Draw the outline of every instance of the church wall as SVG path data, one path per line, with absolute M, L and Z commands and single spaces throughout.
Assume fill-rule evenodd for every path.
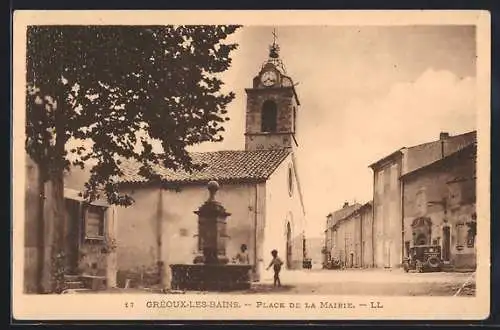
M 276 249 L 280 257 L 286 262 L 287 255 L 286 246 L 286 241 L 287 221 L 291 226 L 291 230 L 292 256 L 291 265 L 293 269 L 297 269 L 302 268 L 304 228 L 305 223 L 303 209 L 301 204 L 296 180 L 293 175 L 293 188 L 291 197 L 289 193 L 288 176 L 288 170 L 292 165 L 292 158 L 290 154 L 282 163 L 269 179 L 266 188 L 266 226 L 263 245 L 264 255 L 264 263 L 267 266 L 271 259 L 270 251 Z M 273 274 L 266 273 L 267 278 Z
M 120 208 L 118 216 L 118 267 L 121 272 L 138 271 L 143 268 L 149 268 L 154 267 L 159 259 L 164 262 L 164 283 L 168 285 L 171 277 L 169 265 L 175 263 L 191 263 L 198 252 L 198 218 L 194 212 L 208 199 L 208 193 L 206 185 L 185 185 L 179 192 L 171 190 L 161 190 L 157 188 L 140 188 L 131 194 L 136 201 L 133 206 L 126 208 Z M 241 244 L 247 244 L 252 264 L 255 264 L 255 239 L 256 231 L 255 223 L 263 224 L 264 213 L 259 211 L 255 215 L 255 184 L 221 184 L 221 188 L 217 193 L 216 198 L 226 209 L 231 214 L 227 220 L 227 233 L 230 237 L 227 242 L 227 255 L 230 260 L 239 251 Z M 265 201 L 265 193 L 261 193 L 257 205 L 258 209 L 262 209 Z M 258 184 L 262 190 L 263 184 Z
M 272 134 L 262 133 L 262 134 L 247 136 L 246 139 L 246 150 L 260 150 L 281 149 L 285 146 L 292 146 L 293 142 L 292 140 L 292 136 L 288 134 Z
M 155 188 L 147 188 L 143 187 L 134 191 L 123 191 L 132 196 L 135 200 L 134 204 L 128 207 L 118 207 L 116 213 L 117 222 L 116 226 L 117 234 L 117 245 L 116 252 L 118 273 L 124 272 L 135 271 L 140 272 L 142 268 L 152 267 L 156 264 L 158 251 L 156 241 L 157 235 L 156 235 L 159 204 L 159 189 Z M 120 278 L 117 282 L 123 282 Z
M 169 264 L 180 263 L 191 263 L 198 252 L 198 217 L 193 212 L 199 208 L 208 198 L 208 192 L 205 185 L 184 186 L 180 192 L 170 191 L 163 191 L 163 237 L 162 258 L 166 266 L 166 283 L 170 283 L 170 271 Z M 220 202 L 231 215 L 227 219 L 227 232 L 229 236 L 226 246 L 226 255 L 231 260 L 240 249 L 241 244 L 247 244 L 251 264 L 255 264 L 255 224 L 257 220 L 254 213 L 255 203 L 255 184 L 221 184 L 215 199 Z

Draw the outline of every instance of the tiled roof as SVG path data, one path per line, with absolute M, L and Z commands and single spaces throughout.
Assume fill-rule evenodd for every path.
M 359 209 L 362 205 L 358 203 L 356 203 L 342 208 L 333 212 L 332 215 L 332 224 L 334 224 L 343 219 L 347 217 L 354 212 Z
M 476 142 L 477 136 L 476 130 L 453 136 L 449 136 L 443 140 L 440 139 L 425 143 L 399 149 L 387 156 L 373 163 L 368 166 L 374 169 L 378 168 L 386 163 L 386 161 L 390 160 L 396 157 L 403 157 L 404 153 L 406 153 L 405 159 L 406 165 L 405 173 L 411 172 L 419 168 L 424 167 L 440 159 L 456 152 Z
M 407 172 L 402 174 L 401 178 L 404 179 L 411 177 L 417 173 L 420 173 L 421 171 L 436 167 L 442 165 L 449 167 L 449 166 L 453 166 L 454 163 L 463 161 L 463 160 L 471 157 L 475 157 L 477 151 L 477 147 L 475 143 L 470 144 L 465 146 L 462 146 L 452 153 L 446 155 L 442 158 L 437 159 L 433 162 L 417 168 L 412 171 Z M 460 178 L 456 178 L 453 180 L 460 180 Z M 467 178 L 463 178 L 464 180 Z
M 477 139 L 476 131 L 472 131 L 467 133 L 451 136 L 443 140 L 438 140 L 414 146 L 407 148 L 407 167 L 405 173 L 412 172 L 420 168 L 425 167 L 437 161 L 471 145 L 476 143 Z
M 222 182 L 240 181 L 238 182 L 266 180 L 290 153 L 287 149 L 278 149 L 276 150 L 268 150 L 246 151 L 242 150 L 234 151 L 222 151 L 195 153 L 190 154 L 195 164 L 204 164 L 203 168 L 190 173 L 183 171 L 177 171 L 161 167 L 157 167 L 155 170 L 162 178 L 166 183 L 199 183 L 214 180 Z M 138 174 L 139 163 L 129 160 L 122 162 L 121 168 L 124 174 L 120 177 L 119 181 L 123 183 L 144 183 L 148 180 Z

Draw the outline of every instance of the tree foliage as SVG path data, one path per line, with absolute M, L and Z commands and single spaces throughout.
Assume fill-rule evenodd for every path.
M 220 91 L 223 83 L 219 75 L 231 66 L 230 54 L 238 45 L 224 41 L 237 30 L 238 26 L 30 26 L 27 33 L 27 101 L 26 149 L 31 158 L 38 164 L 46 180 L 75 165 L 82 167 L 92 163 L 91 174 L 84 195 L 89 200 L 95 200 L 102 192 L 111 204 L 129 205 L 132 201 L 129 196 L 119 194 L 116 178 L 121 175 L 120 158 L 134 159 L 141 164 L 140 174 L 152 180 L 156 178 L 153 167 L 157 165 L 190 171 L 195 168 L 185 147 L 202 142 L 222 140 L 223 124 L 228 119 L 226 107 L 234 99 L 234 93 Z M 70 150 L 66 146 L 70 140 L 92 142 L 78 145 Z M 160 153 L 154 150 L 152 140 L 162 146 Z

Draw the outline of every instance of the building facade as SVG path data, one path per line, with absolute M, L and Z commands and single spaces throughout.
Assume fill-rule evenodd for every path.
M 116 254 L 111 247 L 115 239 L 116 208 L 103 201 L 97 201 L 90 204 L 84 202 L 79 195 L 79 190 L 84 186 L 77 183 L 66 175 L 64 182 L 64 220 L 62 224 L 64 251 L 63 267 L 65 274 L 80 277 L 96 277 L 101 279 L 103 285 L 111 287 L 116 285 Z M 38 166 L 26 155 L 26 186 L 25 201 L 26 205 L 24 239 L 24 293 L 37 293 L 41 290 L 48 293 L 51 289 L 50 276 L 53 271 L 52 249 L 52 241 L 56 229 L 50 220 L 53 215 L 54 203 L 50 192 L 53 188 L 50 182 L 45 182 L 45 197 L 43 205 L 39 202 L 38 195 L 40 186 Z
M 453 136 L 445 132 L 441 133 L 438 140 L 410 147 L 404 147 L 370 165 L 373 172 L 373 242 L 374 266 L 379 267 L 391 268 L 400 267 L 405 254 L 403 222 L 403 188 L 401 177 L 437 161 L 466 147 L 475 142 L 476 138 L 476 131 Z
M 327 228 L 325 231 L 325 260 L 331 258 L 340 261 L 341 265 L 346 268 L 352 268 L 369 267 L 373 264 L 371 251 L 373 242 L 372 239 L 372 211 L 371 202 L 363 204 L 356 203 L 351 205 L 345 203 L 343 207 L 327 216 Z
M 439 160 L 402 176 L 404 208 L 403 216 L 404 220 L 404 252 L 407 257 L 411 247 L 421 245 L 440 245 L 442 253 L 442 257 L 446 268 L 474 270 L 476 266 L 476 247 L 475 243 L 476 227 L 476 195 L 475 191 L 476 161 L 476 144 L 472 144 Z
M 310 259 L 313 267 L 320 267 L 324 260 L 324 253 L 321 251 L 324 251 L 325 241 L 323 237 L 319 236 L 320 237 L 306 237 L 306 257 Z
M 395 267 L 401 263 L 401 193 L 401 186 L 399 180 L 402 171 L 404 150 L 399 150 L 371 165 L 374 175 L 373 202 L 373 217 L 374 221 L 373 238 L 375 243 L 373 247 L 374 265 L 377 267 L 386 268 Z
M 374 260 L 373 247 L 374 243 L 373 236 L 373 202 L 369 201 L 361 206 L 356 212 L 360 218 L 360 222 L 361 226 L 360 230 L 361 244 L 361 266 L 366 268 L 374 266 Z

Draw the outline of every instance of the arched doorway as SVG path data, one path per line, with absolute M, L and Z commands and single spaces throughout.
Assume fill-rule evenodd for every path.
M 287 269 L 291 269 L 292 253 L 291 232 L 291 227 L 289 222 L 287 222 L 286 231 L 286 265 Z

